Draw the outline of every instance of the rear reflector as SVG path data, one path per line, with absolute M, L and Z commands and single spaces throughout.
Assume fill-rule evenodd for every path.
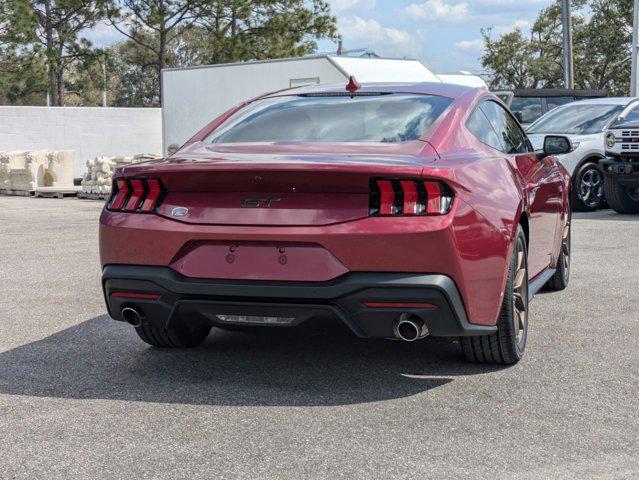
M 368 308 L 410 308 L 433 309 L 438 309 L 437 305 L 429 303 L 401 302 L 365 302 L 362 304 Z
M 115 292 L 110 294 L 113 297 L 138 299 L 157 300 L 160 298 L 160 295 L 154 294 L 147 294 L 127 292 Z
M 410 180 L 372 179 L 370 185 L 369 215 L 374 216 L 390 216 L 439 215 L 447 214 L 452 206 L 454 198 L 452 190 L 444 183 L 432 180 Z
M 152 178 L 133 178 L 129 179 L 119 178 L 113 181 L 111 197 L 107 203 L 107 210 L 114 211 L 120 211 L 142 213 L 153 213 L 164 197 L 165 190 L 160 181 L 160 180 Z

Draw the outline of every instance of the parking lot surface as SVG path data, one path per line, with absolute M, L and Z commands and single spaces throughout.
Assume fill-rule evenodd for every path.
M 467 364 L 455 343 L 432 338 L 412 344 L 357 339 L 339 325 L 316 325 L 305 330 L 266 335 L 213 332 L 203 347 L 186 351 L 166 351 L 147 347 L 127 325 L 109 320 L 102 300 L 97 242 L 100 202 L 0 197 L 0 478 L 154 478 L 295 478 L 416 478 L 627 479 L 639 477 L 639 216 L 622 216 L 610 211 L 575 215 L 573 225 L 573 268 L 570 286 L 565 292 L 539 294 L 532 303 L 527 355 L 516 367 L 504 368 Z

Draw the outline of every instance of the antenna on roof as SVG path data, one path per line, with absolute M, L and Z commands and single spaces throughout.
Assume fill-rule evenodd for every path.
M 349 81 L 346 87 L 346 90 L 352 93 L 353 93 L 360 89 L 361 85 L 358 83 L 353 75 L 349 76 Z

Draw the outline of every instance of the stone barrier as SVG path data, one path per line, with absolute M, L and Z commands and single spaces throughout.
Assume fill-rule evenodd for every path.
M 75 157 L 75 152 L 70 150 L 55 151 L 40 150 L 36 151 L 10 151 L 0 152 L 0 193 L 27 196 L 35 194 L 38 190 L 53 191 L 62 193 L 75 192 L 73 178 L 73 168 Z
M 137 154 L 139 155 L 124 157 L 110 157 L 102 156 L 91 160 L 87 160 L 86 165 L 87 169 L 82 178 L 81 185 L 81 191 L 77 193 L 80 198 L 104 199 L 110 196 L 113 173 L 117 168 L 139 162 L 156 158 L 160 158 L 160 155 L 152 154 Z

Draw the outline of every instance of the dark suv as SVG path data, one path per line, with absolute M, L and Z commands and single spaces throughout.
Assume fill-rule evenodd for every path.
M 511 91 L 500 91 L 494 92 L 498 97 L 508 105 L 510 109 L 524 127 L 532 123 L 549 111 L 559 106 L 578 100 L 593 98 L 600 98 L 608 96 L 605 91 L 595 90 L 551 89 L 516 89 Z

